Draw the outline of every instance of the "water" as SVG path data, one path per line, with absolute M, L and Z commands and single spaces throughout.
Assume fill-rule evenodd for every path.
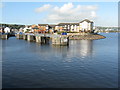
M 106 39 L 96 40 L 90 41 L 92 40 L 71 40 L 70 43 L 69 48 L 68 46 L 58 47 L 60 46 L 44 45 L 40 45 L 33 42 L 28 42 L 24 40 L 19 40 L 14 37 L 9 38 L 9 40 L 2 40 L 3 48 L 3 77 L 3 83 L 2 81 L 3 88 L 56 88 L 117 88 L 118 86 L 118 37 L 117 33 L 109 33 L 105 34 L 101 34 L 107 37 Z

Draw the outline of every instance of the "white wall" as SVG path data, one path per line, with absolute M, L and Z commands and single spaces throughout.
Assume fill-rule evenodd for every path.
M 5 33 L 10 33 L 10 28 L 8 27 L 7 26 L 4 30 Z
M 74 27 L 75 26 L 71 25 L 71 30 L 69 31 L 73 31 Z
M 80 24 L 80 30 L 84 31 L 85 30 L 92 30 L 92 25 L 93 27 L 92 23 L 90 23 L 86 21 L 85 21 L 81 23 Z
M 74 30 L 76 33 L 77 29 L 77 26 L 75 24 L 74 26 Z

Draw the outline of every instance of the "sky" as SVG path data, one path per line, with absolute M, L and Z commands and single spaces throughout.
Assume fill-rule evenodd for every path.
M 75 22 L 77 23 L 85 19 L 88 19 L 93 21 L 95 26 L 118 26 L 118 3 L 116 2 L 4 2 L 0 3 L 0 13 L 2 13 L 0 17 L 2 17 L 2 19 L 0 19 L 1 23 L 18 24 L 27 24 L 25 25 L 32 24 L 44 24 L 42 23 L 49 24 L 53 24 Z

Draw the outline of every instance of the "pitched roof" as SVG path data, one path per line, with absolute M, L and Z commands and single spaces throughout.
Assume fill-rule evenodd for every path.
M 48 25 L 52 28 L 53 28 L 57 25 Z
M 84 21 L 92 23 L 94 22 L 87 19 L 85 19 L 80 22 L 80 23 L 84 22 Z
M 79 25 L 79 23 L 59 23 L 58 25 L 60 26 L 67 25 Z
M 36 26 L 31 29 L 40 29 Z
M 47 24 L 37 24 L 40 26 L 45 26 L 49 24 Z

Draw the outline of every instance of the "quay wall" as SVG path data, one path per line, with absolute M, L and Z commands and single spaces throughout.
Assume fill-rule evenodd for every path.
M 9 37 L 9 35 L 5 34 L 1 35 L 0 34 L 0 39 L 8 39 Z

